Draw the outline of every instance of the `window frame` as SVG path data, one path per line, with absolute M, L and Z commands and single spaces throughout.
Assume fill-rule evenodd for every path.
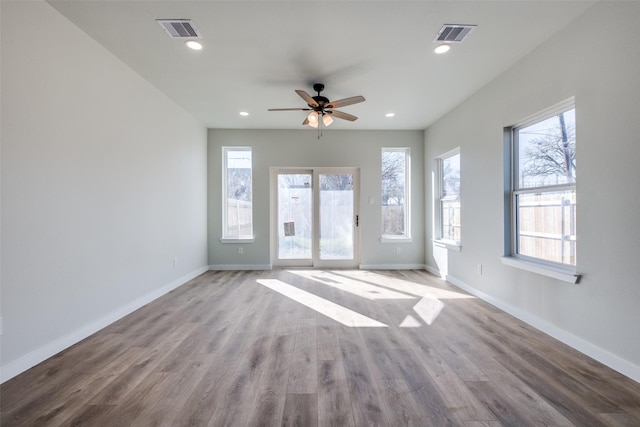
M 562 113 L 576 109 L 574 97 L 555 105 L 525 119 L 515 125 L 505 128 L 505 147 L 508 154 L 505 158 L 506 167 L 505 180 L 505 197 L 509 206 L 505 211 L 505 230 L 509 234 L 505 241 L 505 254 L 502 258 L 503 264 L 522 269 L 571 283 L 577 283 L 581 277 L 577 272 L 577 264 L 571 264 L 559 262 L 520 253 L 519 242 L 519 236 L 518 197 L 522 195 L 552 193 L 562 191 L 572 191 L 577 195 L 577 177 L 572 183 L 540 185 L 534 187 L 520 186 L 520 168 L 518 132 L 522 129 L 544 121 Z
M 412 242 L 411 225 L 411 156 L 410 147 L 381 147 L 380 167 L 381 189 L 380 193 L 381 197 L 380 210 L 381 217 L 380 222 L 381 232 L 380 243 L 407 243 Z M 399 152 L 404 153 L 404 206 L 404 233 L 399 235 L 387 234 L 384 233 L 384 217 L 382 211 L 383 206 L 382 199 L 383 192 L 382 183 L 382 159 L 385 152 Z
M 221 243 L 251 243 L 255 241 L 254 232 L 254 219 L 253 192 L 252 190 L 251 196 L 250 233 L 240 235 L 227 235 L 228 197 L 227 191 L 228 183 L 228 153 L 232 151 L 246 151 L 251 153 L 251 162 L 250 175 L 251 187 L 253 188 L 253 151 L 251 146 L 223 146 L 222 149 L 222 230 L 220 239 Z
M 460 146 L 455 148 L 440 155 L 435 158 L 436 163 L 435 167 L 435 171 L 437 175 L 435 186 L 436 194 L 434 198 L 434 202 L 437 206 L 437 213 L 434 217 L 435 223 L 435 235 L 434 242 L 451 250 L 460 251 L 462 247 L 462 229 L 460 220 L 460 240 L 453 240 L 445 238 L 443 234 L 443 227 L 444 223 L 443 212 L 443 202 L 454 200 L 458 200 L 461 210 L 461 199 L 460 188 L 457 196 L 452 198 L 443 196 L 444 190 L 444 169 L 443 165 L 444 161 L 456 156 L 461 156 Z

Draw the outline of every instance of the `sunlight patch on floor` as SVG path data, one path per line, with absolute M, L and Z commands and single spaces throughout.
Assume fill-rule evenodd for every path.
M 418 302 L 413 308 L 413 309 L 427 325 L 431 325 L 435 320 L 438 316 L 444 307 L 444 303 L 438 299 L 432 296 L 427 295 Z
M 405 328 L 414 328 L 421 327 L 422 325 L 417 319 L 410 314 L 408 315 L 407 315 L 403 321 L 399 326 Z
M 258 283 L 312 309 L 323 315 L 328 317 L 346 326 L 353 327 L 387 327 L 387 325 L 344 307 L 276 279 L 258 279 Z
M 337 270 L 331 272 L 337 275 L 349 277 L 356 280 L 369 283 L 402 292 L 421 297 L 428 294 L 440 299 L 458 299 L 475 298 L 474 296 L 466 294 L 417 283 L 407 280 L 395 278 L 369 271 L 363 270 Z
M 313 280 L 324 285 L 330 286 L 357 296 L 371 300 L 392 299 L 414 299 L 416 297 L 392 290 L 387 287 L 377 286 L 373 284 L 365 282 L 359 279 L 354 279 L 338 274 L 321 270 L 288 270 L 289 273 Z

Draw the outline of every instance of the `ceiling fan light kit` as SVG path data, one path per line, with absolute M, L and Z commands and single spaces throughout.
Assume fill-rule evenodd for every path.
M 318 118 L 318 114 L 316 111 L 312 111 L 312 112 L 308 114 L 306 122 L 310 127 L 314 128 L 318 128 L 319 122 Z
M 358 120 L 356 116 L 334 109 L 366 101 L 363 96 L 356 96 L 342 99 L 332 102 L 326 97 L 320 94 L 324 89 L 324 84 L 316 83 L 313 88 L 317 95 L 313 97 L 303 90 L 294 90 L 307 104 L 308 108 L 290 108 L 268 109 L 268 111 L 310 111 L 302 124 L 319 129 L 318 139 L 321 136 L 320 129 L 323 124 L 326 128 L 334 122 L 334 117 L 350 121 Z

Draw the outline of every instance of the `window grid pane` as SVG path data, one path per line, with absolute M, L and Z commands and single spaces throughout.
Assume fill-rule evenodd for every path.
M 460 157 L 459 148 L 450 153 L 446 154 L 439 158 L 440 211 L 439 222 L 440 227 L 439 232 L 439 239 L 455 242 L 458 245 L 461 240 L 461 213 L 460 190 Z
M 576 194 L 574 190 L 519 194 L 516 197 L 518 248 L 518 254 L 554 262 L 572 265 L 576 265 Z
M 515 128 L 513 133 L 514 145 L 513 183 L 514 253 L 521 256 L 535 258 L 541 261 L 576 266 L 576 133 L 575 110 L 572 106 L 542 118 L 535 123 Z
M 451 197 L 451 196 L 458 197 L 460 193 L 460 154 L 455 154 L 457 155 L 442 159 L 442 198 Z
M 575 183 L 576 175 L 575 109 L 571 109 L 531 125 L 517 129 L 518 175 L 517 184 L 519 189 L 559 185 Z
M 407 196 L 406 192 L 407 186 L 407 163 L 408 149 L 382 149 L 382 193 L 381 198 L 382 234 L 389 236 L 405 236 L 408 234 L 407 225 Z
M 461 213 L 460 202 L 457 198 L 453 200 L 441 200 L 441 222 L 442 226 L 441 235 L 441 239 L 454 241 L 456 242 L 460 242 L 461 238 L 460 211 Z
M 238 149 L 224 148 L 225 170 L 225 183 L 226 183 L 224 204 L 225 210 L 223 229 L 223 234 L 224 238 L 246 237 L 252 236 L 252 154 L 251 149 L 242 148 Z

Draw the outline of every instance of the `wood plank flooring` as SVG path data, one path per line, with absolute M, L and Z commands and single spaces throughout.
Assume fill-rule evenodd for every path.
M 13 426 L 489 426 L 640 426 L 640 384 L 631 380 L 424 271 L 282 270 L 251 272 L 226 271 L 206 273 L 0 386 L 0 426 Z M 297 301 L 285 294 L 295 287 Z M 366 326 L 357 325 L 368 318 Z

